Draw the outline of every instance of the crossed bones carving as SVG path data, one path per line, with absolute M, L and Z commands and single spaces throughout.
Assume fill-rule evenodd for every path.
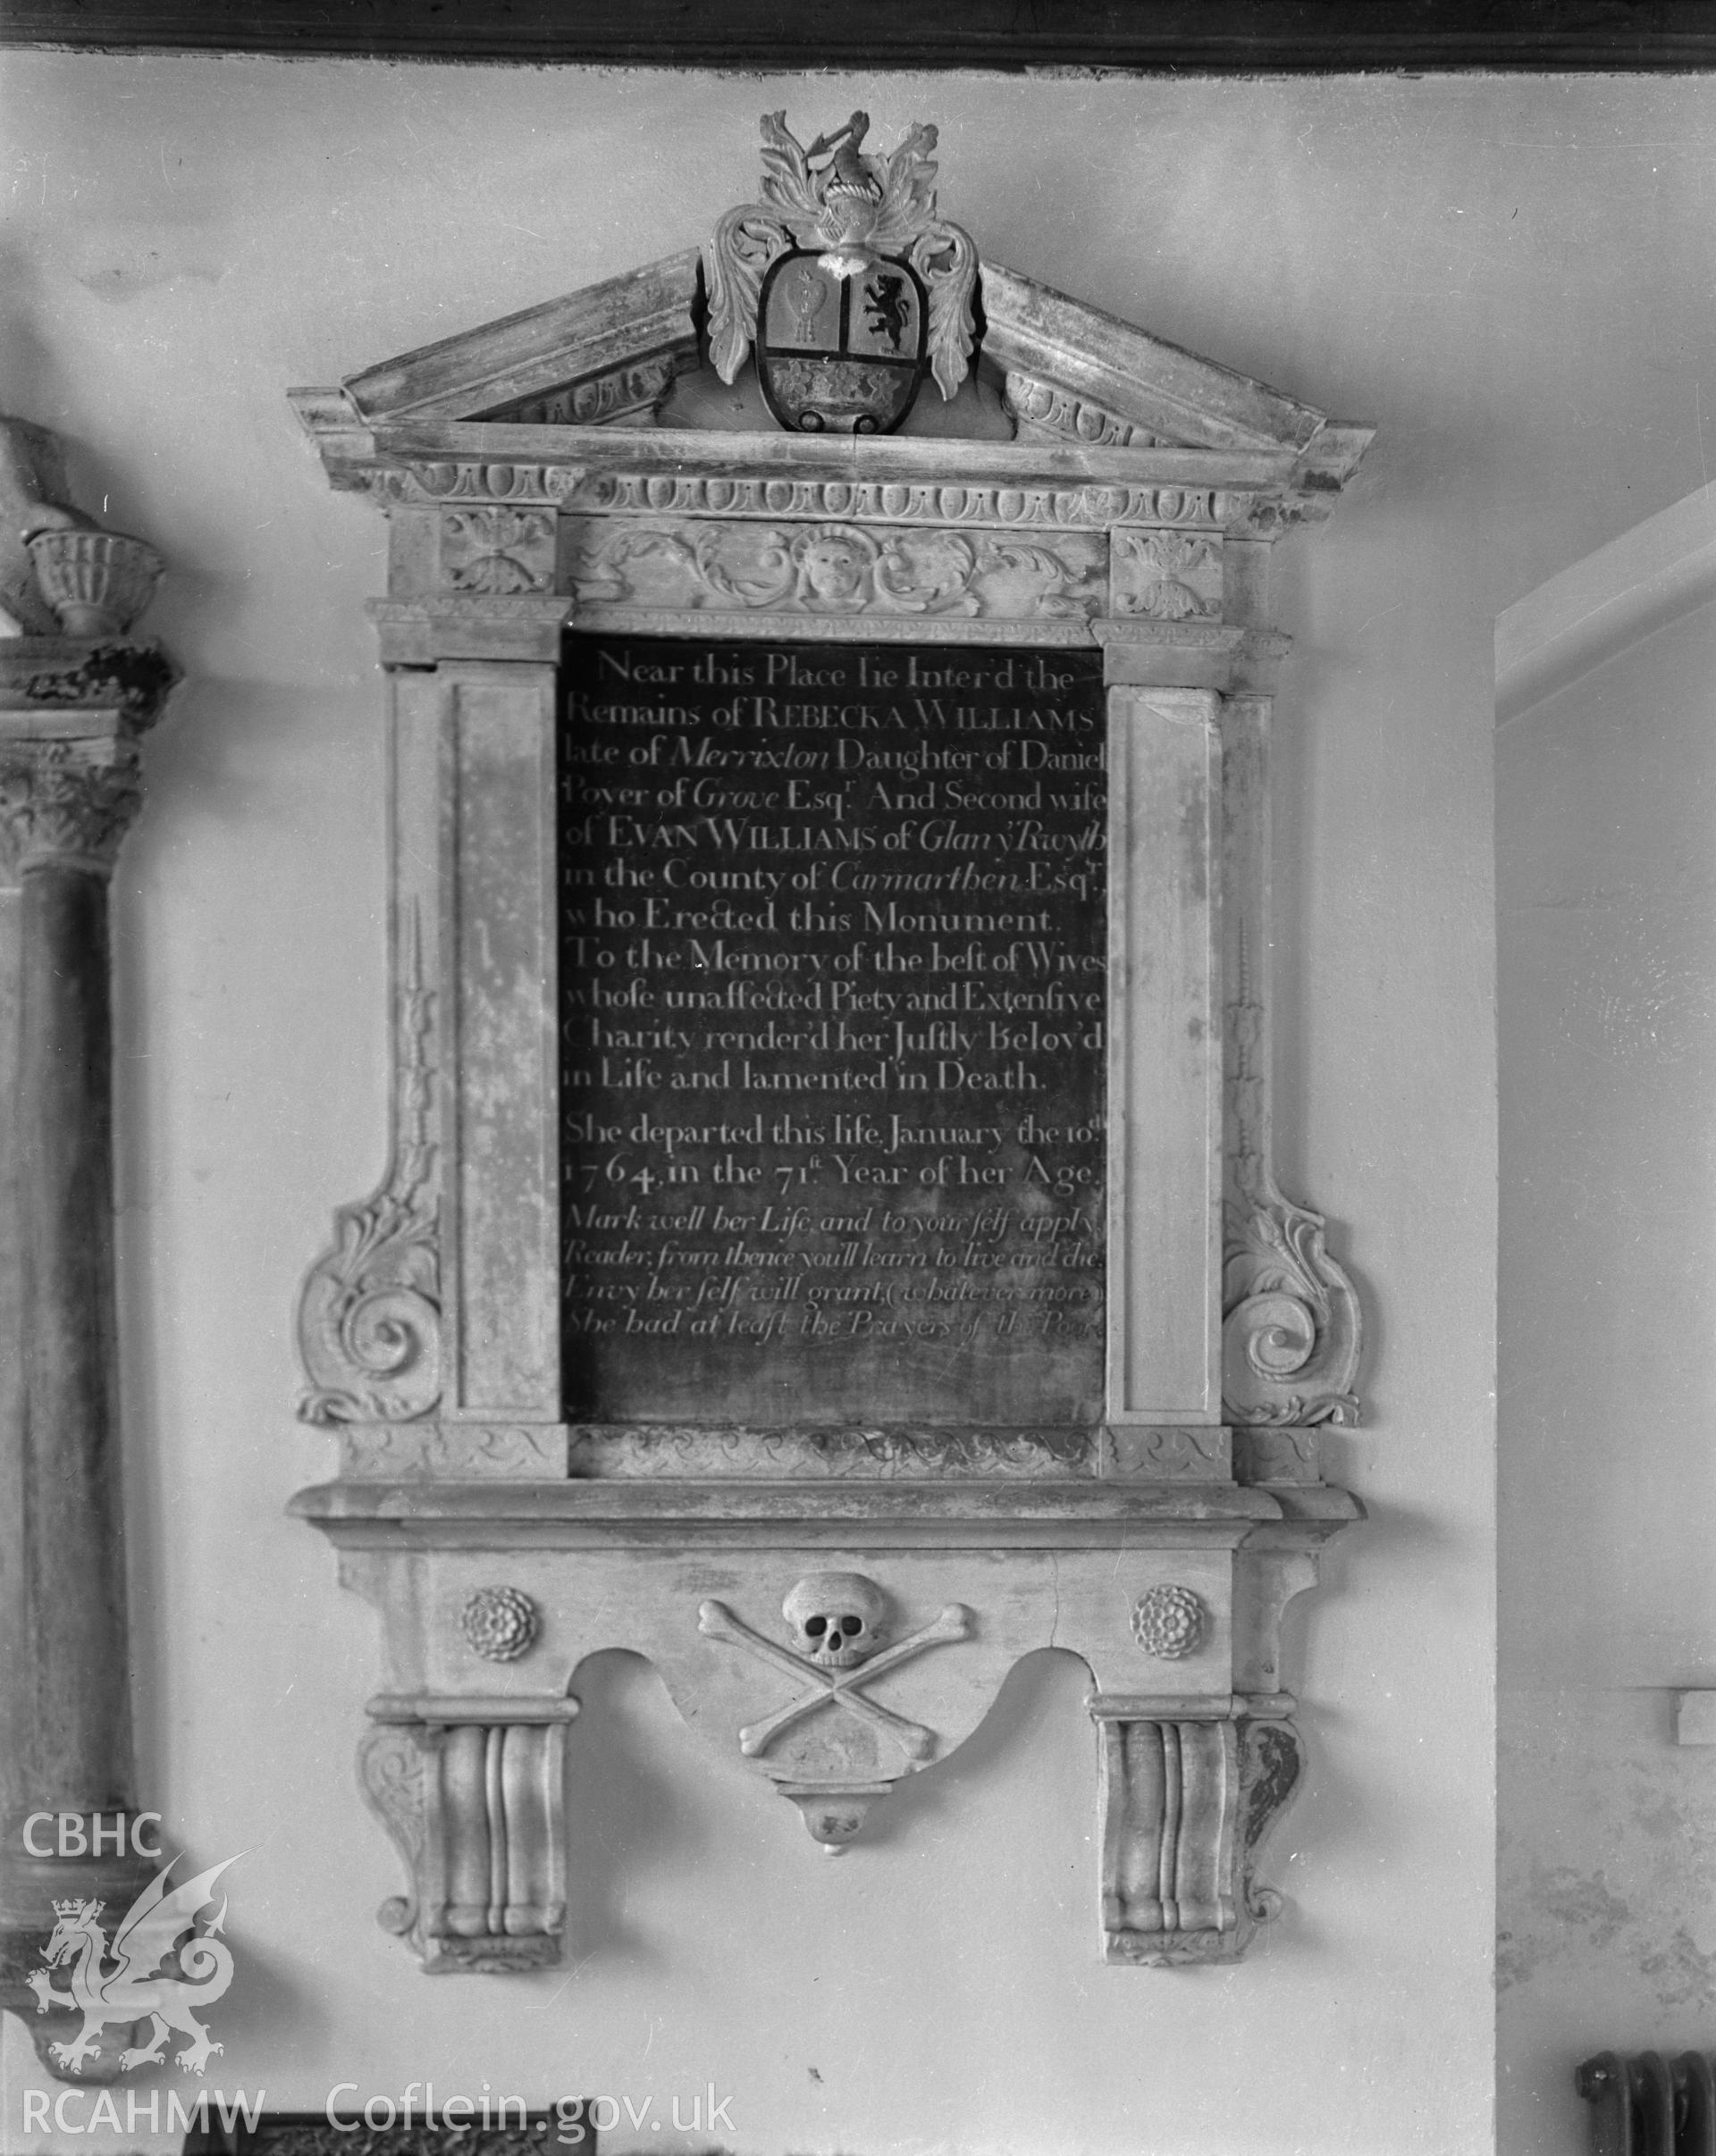
M 740 1647 L 764 1661 L 792 1674 L 810 1680 L 812 1688 L 770 1716 L 739 1730 L 739 1748 L 746 1757 L 757 1757 L 777 1736 L 828 1702 L 895 1738 L 914 1763 L 927 1758 L 936 1741 L 934 1732 L 870 1699 L 855 1688 L 935 1645 L 968 1638 L 972 1614 L 962 1604 L 946 1605 L 932 1623 L 850 1668 L 824 1667 L 753 1630 L 719 1601 L 707 1599 L 699 1607 L 699 1632 L 704 1635 Z

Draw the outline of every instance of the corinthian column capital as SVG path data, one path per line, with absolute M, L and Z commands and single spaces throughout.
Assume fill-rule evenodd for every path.
M 141 802 L 142 791 L 136 738 L 115 735 L 106 739 L 61 741 L 0 740 L 0 882 L 14 885 L 29 868 L 49 864 L 105 875 L 112 870 L 121 843 Z

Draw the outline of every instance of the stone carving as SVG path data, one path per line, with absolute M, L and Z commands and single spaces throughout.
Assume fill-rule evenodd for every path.
M 1208 1615 L 1201 1598 L 1192 1590 L 1178 1584 L 1161 1584 L 1147 1589 L 1133 1605 L 1131 1622 L 1134 1640 L 1145 1653 L 1161 1660 L 1179 1660 L 1194 1654 L 1205 1640 Z
M 514 1967 L 556 1953 L 552 1702 L 516 1690 L 530 1672 L 600 1645 L 652 1652 L 686 1718 L 773 1782 L 825 1849 L 843 1848 L 897 1781 L 967 1737 L 1016 1656 L 1049 1644 L 1086 1656 L 1102 1727 L 1104 1935 L 1115 1960 L 1224 1962 L 1275 1905 L 1253 1867 L 1300 1775 L 1298 1741 L 1274 1695 L 1281 1606 L 1311 1578 L 1321 1541 L 1358 1509 L 1336 1491 L 1291 1489 L 1315 1468 L 1298 1416 L 1340 1415 L 1348 1386 L 1342 1279 L 1268 1178 L 1266 1109 L 1241 1053 L 1224 1151 L 1241 1134 L 1226 1244 L 1230 1423 L 1179 1427 L 1212 1412 L 1207 1294 L 1173 1344 L 1149 1338 L 1150 1286 L 1129 1308 L 1115 1414 L 1161 1411 L 1160 1428 L 699 1427 L 693 1392 L 671 1425 L 562 1424 L 552 1323 L 528 1330 L 460 1397 L 485 1422 L 441 1423 L 435 1399 L 437 1122 L 428 1111 L 429 1033 L 406 1022 L 403 994 L 395 1042 L 425 1103 L 419 1120 L 399 1110 L 390 1217 L 324 1266 L 313 1378 L 341 1430 L 344 1477 L 298 1499 L 385 1621 L 388 1665 L 406 1684 L 452 1665 L 491 1693 L 378 1701 L 365 1782 L 406 1858 L 412 1886 L 389 1913 L 434 1967 Z M 826 440 L 722 429 L 601 431 L 596 421 L 666 385 L 694 345 L 690 276 L 569 310 L 565 330 L 484 331 L 414 414 L 411 365 L 371 371 L 370 389 L 299 400 L 332 479 L 418 512 L 395 518 L 391 595 L 374 610 L 396 687 L 396 907 L 417 893 L 444 924 L 433 988 L 480 994 L 507 1050 L 434 1074 L 474 1138 L 461 1156 L 460 1263 L 444 1290 L 472 1295 L 455 1337 L 481 1344 L 501 1293 L 545 1311 L 565 1217 L 539 1079 L 557 1016 L 537 952 L 551 948 L 562 886 L 514 817 L 484 827 L 478 877 L 434 843 L 459 767 L 434 755 L 436 726 L 463 725 L 458 699 L 409 669 L 483 668 L 482 772 L 530 812 L 540 803 L 561 625 L 726 642 L 1114 645 L 1112 675 L 1166 692 L 1164 711 L 1119 738 L 1148 751 L 1159 720 L 1200 727 L 1198 786 L 1213 782 L 1217 720 L 1224 791 L 1219 966 L 1199 929 L 1186 1036 L 1207 1039 L 1216 994 L 1244 988 L 1239 929 L 1264 922 L 1264 549 L 1250 549 L 1223 619 L 1224 548 L 1283 493 L 1340 495 L 1363 440 L 1311 452 L 1323 416 L 987 265 L 988 358 L 1006 371 L 1018 440 Z M 766 196 L 728 225 L 737 268 L 709 324 L 729 378 L 756 341 L 763 277 L 775 273 L 770 338 L 792 359 L 819 351 L 833 286 L 799 273 L 821 253 L 863 259 L 836 294 L 847 325 L 870 298 L 886 185 L 853 123 L 805 153 L 781 132 L 780 155 L 830 226 L 794 225 Z M 478 1579 L 527 1581 L 550 1645 L 508 1666 L 469 1657 L 455 1627 Z M 374 1288 L 416 1291 L 398 1366 L 366 1370 L 341 1337 Z M 1165 823 L 1134 835 L 1151 864 L 1148 919 L 1190 872 Z M 1148 1242 L 1148 1178 L 1114 1203 L 1116 1247 Z M 1207 1094 L 1152 1131 L 1208 1159 Z M 508 1070 L 528 1076 L 524 1129 L 487 1143 Z M 817 1395 L 795 1378 L 756 1414 L 812 1412 Z M 1136 994 L 1163 1010 L 1153 969 Z
M 630 1426 L 573 1426 L 570 1434 L 570 1471 L 575 1476 L 669 1478 L 704 1476 L 887 1480 L 941 1477 L 1085 1478 L 1096 1472 L 1097 1444 L 1088 1433 L 1076 1430 L 792 1430 Z
M 1232 1128 L 1229 1146 L 1230 1199 L 1226 1204 L 1224 1277 L 1224 1411 L 1236 1424 L 1357 1424 L 1361 1410 L 1353 1388 L 1363 1340 L 1360 1305 L 1349 1278 L 1325 1248 L 1324 1217 L 1284 1196 L 1268 1158 L 1266 1076 L 1261 1066 L 1264 1011 L 1249 994 L 1242 949 L 1241 994 L 1228 1007 L 1229 1085 Z
M 918 523 L 1101 531 L 1116 523 L 1186 525 L 1220 529 L 1245 498 L 1223 489 L 1097 484 L 1066 486 L 697 475 L 634 472 L 574 474 L 566 498 L 574 509 L 625 514 L 836 518 L 850 522 Z
M 341 1473 L 351 1479 L 427 1479 L 560 1481 L 567 1475 L 567 1438 L 562 1426 L 488 1425 L 467 1423 L 358 1424 L 347 1425 L 341 1431 Z
M 42 644 L 34 638 L 8 639 L 0 634 L 0 696 L 4 707 L 43 706 L 62 709 L 85 708 L 114 711 L 133 726 L 153 720 L 178 675 L 171 661 L 155 645 L 127 642 L 74 646 L 71 657 L 45 659 Z
M 1068 439 L 1097 446 L 1151 447 L 1162 439 L 1090 400 L 1077 396 L 1058 385 L 1012 370 L 1005 376 L 1005 404 L 1019 423 L 1022 432 L 1056 439 Z
M 1274 1918 L 1282 1906 L 1280 1894 L 1256 1883 L 1254 1870 L 1268 1835 L 1298 1789 L 1304 1755 L 1295 1727 L 1282 1716 L 1249 1714 L 1243 1702 L 1226 1718 L 1171 1718 L 1137 1713 L 1125 1700 L 1098 1699 L 1091 1702 L 1100 1741 L 1103 1920 L 1106 1959 L 1157 1967 L 1241 1958 L 1258 1924 Z
M 1132 1427 L 1119 1424 L 1105 1431 L 1106 1471 L 1120 1477 L 1155 1481 L 1226 1481 L 1231 1473 L 1231 1437 L 1226 1429 L 1149 1425 Z
M 1113 612 L 1118 617 L 1133 617 L 1173 623 L 1220 619 L 1223 575 L 1220 541 L 1174 531 L 1140 531 L 1121 527 L 1112 533 Z
M 105 875 L 111 871 L 122 840 L 142 803 L 142 787 L 137 742 L 122 734 L 115 738 L 84 742 L 14 741 L 0 745 L 0 879 L 13 884 L 27 865 L 50 862 Z
M 441 520 L 441 566 L 443 581 L 453 591 L 494 596 L 550 591 L 553 584 L 557 519 L 551 511 L 488 507 L 444 512 Z
M 859 1642 L 879 1625 L 883 1600 L 874 1584 L 856 1574 L 826 1573 L 807 1576 L 789 1592 L 782 1609 L 805 1652 L 786 1648 L 750 1628 L 722 1602 L 706 1599 L 699 1607 L 699 1630 L 706 1636 L 742 1648 L 762 1661 L 808 1680 L 807 1690 L 786 1707 L 738 1732 L 740 1750 L 755 1758 L 786 1731 L 827 1704 L 891 1736 L 914 1766 L 934 1752 L 935 1733 L 876 1703 L 857 1688 L 856 1671 L 867 1682 L 933 1646 L 968 1637 L 971 1613 L 960 1605 L 947 1605 L 931 1623 L 889 1647 L 865 1655 Z M 839 1630 L 841 1645 L 829 1647 L 827 1628 L 831 1619 Z M 862 1629 L 855 1635 L 844 1629 L 847 1619 L 856 1619 Z M 812 1621 L 820 1627 L 814 1634 L 806 1628 Z
M 573 490 L 583 474 L 583 465 L 505 460 L 438 459 L 406 462 L 366 471 L 360 482 L 381 499 L 404 502 L 478 501 L 559 504 Z
M 813 1839 L 829 1854 L 839 1854 L 860 1831 L 870 1809 L 901 1774 L 913 1772 L 934 1755 L 936 1732 L 871 1699 L 863 1687 L 934 1646 L 969 1638 L 972 1614 L 960 1604 L 947 1604 L 932 1622 L 902 1639 L 885 1645 L 887 1600 L 874 1581 L 857 1573 L 825 1572 L 804 1576 L 789 1590 L 781 1608 L 795 1645 L 788 1648 L 747 1625 L 721 1601 L 705 1600 L 699 1607 L 699 1630 L 704 1636 L 739 1648 L 764 1665 L 800 1680 L 803 1688 L 786 1705 L 737 1730 L 739 1749 L 745 1757 L 761 1758 L 782 1738 L 808 1722 L 812 1726 L 786 1755 L 765 1762 L 763 1769 L 800 1811 Z M 842 1731 L 855 1724 L 860 1744 L 849 1743 Z M 835 1710 L 833 1719 L 812 1723 L 826 1707 Z
M 411 1892 L 385 1899 L 376 1911 L 381 1927 L 398 1935 L 409 1933 L 417 1921 L 416 1883 L 425 1836 L 424 1753 L 410 1727 L 381 1724 L 371 1727 L 360 1741 L 358 1758 L 359 1784 L 367 1803 L 383 1824 L 404 1858 Z
M 377 1917 L 383 1928 L 407 1938 L 430 1972 L 508 1972 L 557 1964 L 565 1915 L 563 1782 L 565 1725 L 576 1709 L 570 1701 L 554 1702 L 552 1718 L 503 1723 L 458 1721 L 460 1702 L 449 1700 L 447 1721 L 378 1721 L 359 1745 L 359 1780 L 365 1797 L 400 1850 L 410 1883 L 409 1893 L 383 1901 Z
M 1067 536 L 1051 544 L 945 532 L 870 531 L 850 524 L 823 524 L 798 529 L 744 522 L 627 523 L 615 526 L 585 523 L 576 527 L 574 591 L 583 606 L 839 617 L 878 615 L 930 619 L 940 617 L 1087 621 L 1102 607 L 1100 541 Z
M 862 152 L 869 115 L 855 112 L 844 127 L 805 147 L 786 130 L 784 111 L 762 116 L 763 199 L 740 206 L 723 215 L 706 256 L 709 282 L 709 338 L 711 360 L 722 382 L 734 382 L 757 335 L 759 302 L 765 274 L 777 259 L 794 247 L 816 251 L 819 264 L 837 279 L 850 280 L 887 259 L 905 262 L 929 293 L 929 363 L 944 398 L 952 398 L 964 377 L 972 345 L 976 248 L 963 229 L 938 217 L 935 189 L 935 127 L 915 125 L 886 159 Z
M 851 1668 L 874 1652 L 880 1644 L 886 1603 L 880 1590 L 862 1574 L 827 1571 L 804 1577 L 789 1590 L 781 1611 L 798 1640 L 802 1653 L 821 1667 Z
M 60 621 L 40 589 L 27 542 L 36 534 L 49 529 L 89 530 L 91 521 L 68 504 L 63 447 L 50 431 L 15 418 L 0 417 L 0 633 L 36 637 L 60 633 Z
M 132 537 L 104 531 L 60 527 L 38 532 L 26 541 L 40 591 L 67 635 L 78 637 L 112 637 L 122 634 L 148 605 L 164 571 L 164 563 L 152 548 Z
M 1251 1486 L 1270 1483 L 1316 1484 L 1321 1481 L 1318 1438 L 1314 1429 L 1258 1426 L 1235 1432 L 1235 1473 L 1238 1480 Z
M 487 422 L 539 425 L 597 425 L 653 413 L 670 388 L 678 367 L 673 355 L 663 355 L 573 382 L 533 398 L 473 415 Z
M 422 978 L 414 916 L 408 918 L 400 999 L 394 1144 L 390 1170 L 372 1197 L 337 1211 L 335 1246 L 312 1269 L 301 1295 L 298 1321 L 299 1350 L 311 1386 L 298 1406 L 302 1421 L 324 1424 L 365 1421 L 408 1421 L 430 1414 L 440 1399 L 439 1151 L 433 1136 L 433 1069 L 431 1056 L 435 998 Z
M 459 1614 L 459 1628 L 474 1654 L 495 1663 L 509 1663 L 523 1657 L 535 1642 L 539 1630 L 539 1615 L 534 1600 L 521 1590 L 505 1585 L 479 1588 L 468 1596 Z

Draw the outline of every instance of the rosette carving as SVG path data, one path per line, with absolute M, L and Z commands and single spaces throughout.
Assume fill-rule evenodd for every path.
M 538 1637 L 540 1620 L 534 1601 L 526 1593 L 509 1586 L 491 1586 L 476 1589 L 467 1598 L 459 1614 L 459 1628 L 470 1649 L 483 1659 L 504 1664 L 519 1658 L 526 1653 Z
M 312 1268 L 300 1298 L 298 1323 L 299 1349 L 310 1384 L 299 1406 L 299 1418 L 313 1423 L 412 1421 L 431 1414 L 440 1400 L 439 1156 L 432 1128 L 433 994 L 422 983 L 415 925 L 409 929 L 400 1003 L 398 1074 L 392 1161 L 383 1184 L 368 1199 L 336 1212 L 334 1247 Z
M 1194 1654 L 1204 1640 L 1208 1616 L 1202 1600 L 1193 1590 L 1178 1584 L 1162 1584 L 1147 1589 L 1133 1605 L 1131 1622 L 1134 1639 L 1144 1652 L 1158 1659 L 1180 1660 Z

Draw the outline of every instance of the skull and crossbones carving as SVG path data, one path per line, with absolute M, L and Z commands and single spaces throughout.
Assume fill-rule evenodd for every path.
M 699 1632 L 742 1648 L 767 1664 L 810 1680 L 810 1688 L 781 1709 L 739 1731 L 740 1749 L 748 1757 L 759 1756 L 776 1737 L 828 1703 L 894 1738 L 914 1764 L 927 1758 L 936 1741 L 932 1732 L 879 1705 L 856 1689 L 935 1645 L 968 1637 L 971 1614 L 963 1606 L 950 1603 L 931 1623 L 887 1647 L 879 1645 L 887 1604 L 880 1589 L 862 1574 L 828 1571 L 798 1581 L 783 1601 L 782 1612 L 803 1651 L 787 1648 L 753 1630 L 717 1600 L 700 1605 Z

